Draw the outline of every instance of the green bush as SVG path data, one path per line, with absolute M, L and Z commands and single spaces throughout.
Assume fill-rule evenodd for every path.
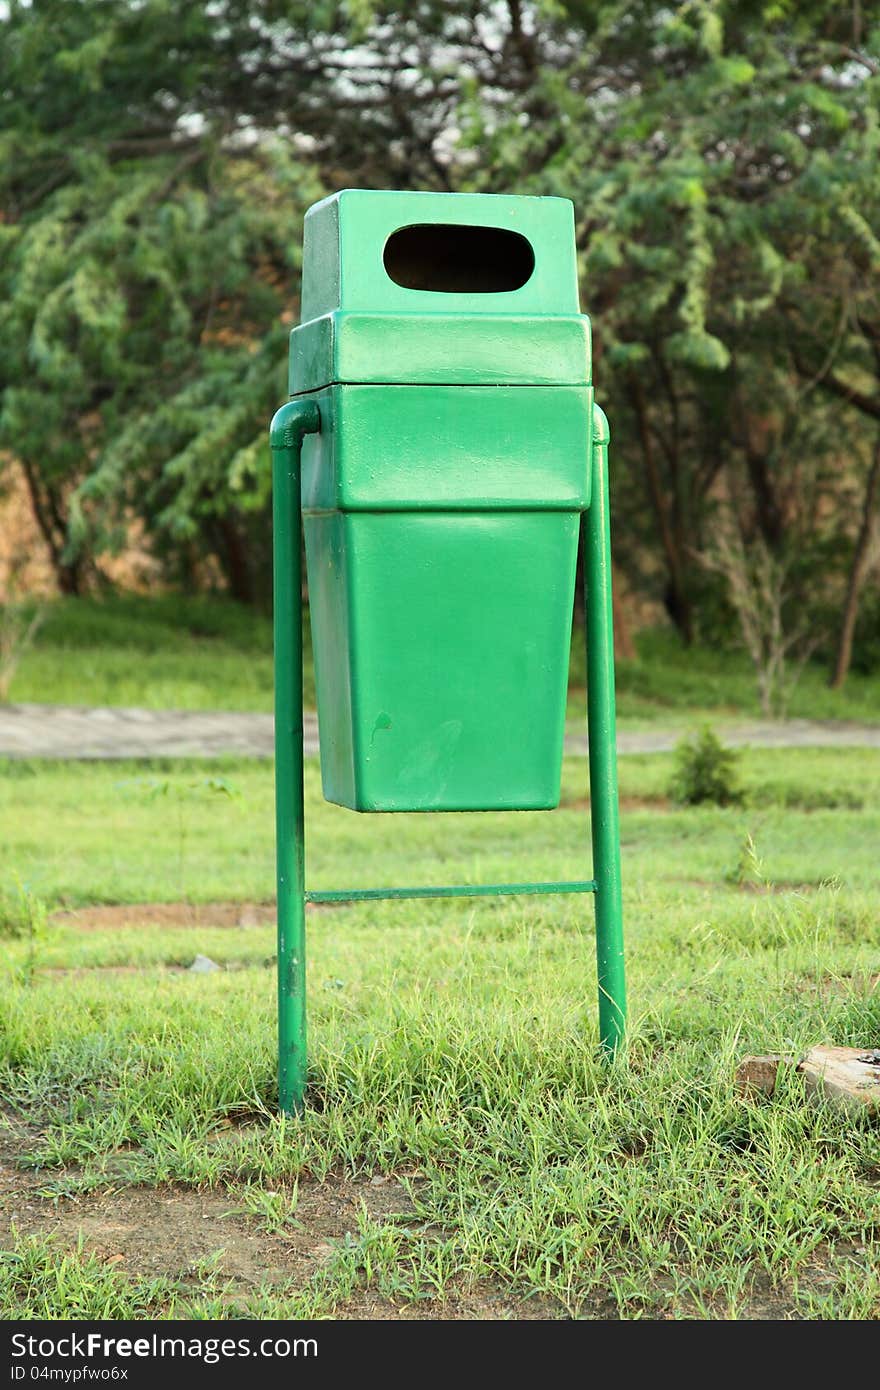
M 735 753 L 723 745 L 709 727 L 703 727 L 700 731 L 682 740 L 676 747 L 674 771 L 668 790 L 672 800 L 681 805 L 695 805 L 708 802 L 722 806 L 741 804 L 744 795 L 738 785 Z
M 10 887 L 0 884 L 0 939 L 4 938 L 11 939 L 28 937 L 35 938 L 44 931 L 47 921 L 47 911 L 44 903 L 34 897 L 21 885 Z

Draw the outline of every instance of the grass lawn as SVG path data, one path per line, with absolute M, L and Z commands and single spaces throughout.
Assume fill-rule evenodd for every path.
M 61 599 L 49 606 L 47 619 L 13 679 L 9 697 L 11 701 L 84 705 L 129 705 L 149 708 L 267 710 L 272 708 L 272 640 L 270 620 L 228 601 L 170 595 L 161 598 L 115 597 L 105 601 Z M 639 635 L 639 660 L 619 663 L 617 680 L 619 721 L 629 727 L 660 723 L 673 726 L 757 716 L 759 711 L 752 671 L 743 653 L 711 648 L 684 650 L 672 631 L 659 630 Z M 796 717 L 877 721 L 880 717 L 880 678 L 851 675 L 843 692 L 831 692 L 823 666 L 807 668 L 794 690 L 788 713 Z M 585 718 L 583 633 L 576 632 L 572 643 L 570 719 Z M 315 706 L 314 681 L 309 628 L 306 621 L 304 685 L 306 706 Z
M 302 1121 L 276 1119 L 272 908 L 273 872 L 272 769 L 250 762 L 97 765 L 0 764 L 0 1039 L 0 1231 L 0 1316 L 700 1317 L 880 1317 L 880 1131 L 808 1103 L 796 1075 L 786 1076 L 774 1100 L 744 1101 L 733 1089 L 734 1062 L 746 1052 L 800 1053 L 816 1043 L 880 1045 L 880 920 L 876 909 L 880 784 L 875 753 L 801 750 L 743 755 L 744 806 L 676 810 L 665 799 L 669 757 L 624 758 L 621 763 L 626 923 L 632 1017 L 628 1055 L 608 1070 L 598 1062 L 591 901 L 580 898 L 380 903 L 310 912 L 311 1100 Z M 583 875 L 589 850 L 582 763 L 566 761 L 562 808 L 549 814 L 358 817 L 321 802 L 316 765 L 308 766 L 308 876 L 312 888 Z M 222 967 L 209 975 L 185 971 L 198 951 Z M 165 918 L 151 904 L 177 902 Z
M 82 705 L 140 706 L 149 708 L 270 710 L 273 702 L 272 620 L 232 602 L 175 595 L 145 598 L 128 595 L 99 600 L 63 598 L 48 605 L 43 626 L 14 676 L 9 695 L 10 701 Z M 307 698 L 314 702 L 312 665 L 308 659 L 305 685 Z

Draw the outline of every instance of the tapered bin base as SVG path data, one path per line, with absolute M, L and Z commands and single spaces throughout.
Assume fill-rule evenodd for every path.
M 304 521 L 318 704 L 323 789 L 327 800 L 361 811 L 551 809 L 559 803 L 579 512 L 377 513 L 337 511 L 305 515 Z

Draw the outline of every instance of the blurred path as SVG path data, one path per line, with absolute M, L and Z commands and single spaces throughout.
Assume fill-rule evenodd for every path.
M 26 758 L 113 759 L 236 755 L 271 756 L 273 751 L 273 715 L 253 713 L 153 710 L 113 707 L 91 708 L 28 704 L 0 706 L 0 755 Z M 305 747 L 308 753 L 317 752 L 317 716 L 306 717 Z
M 271 758 L 273 750 L 273 718 L 271 714 L 226 712 L 180 711 L 19 704 L 0 707 L 0 756 L 24 758 L 106 759 L 178 757 L 210 757 L 228 754 Z M 880 748 L 880 726 L 834 721 L 789 720 L 784 721 L 742 721 L 713 724 L 716 733 L 728 746 L 783 747 L 851 747 Z M 668 751 L 689 731 L 686 723 L 677 727 L 618 731 L 618 750 L 622 753 L 650 753 Z M 307 710 L 304 721 L 304 745 L 307 756 L 318 752 L 317 715 Z M 575 724 L 567 725 L 566 752 L 586 753 L 586 734 Z

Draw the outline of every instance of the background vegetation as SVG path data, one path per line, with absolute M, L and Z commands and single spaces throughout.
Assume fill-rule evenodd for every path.
M 568 195 L 575 203 L 584 306 L 594 318 L 597 389 L 613 420 L 615 550 L 622 589 L 664 608 L 684 645 L 744 643 L 760 677 L 763 708 L 781 709 L 791 673 L 812 657 L 834 685 L 880 662 L 876 573 L 880 500 L 880 201 L 880 30 L 870 7 L 831 0 L 561 0 L 342 4 L 270 0 L 182 6 L 163 0 L 45 0 L 9 4 L 0 21 L 0 444 L 21 470 L 62 594 L 94 590 L 99 560 L 138 529 L 168 584 L 192 591 L 217 583 L 247 605 L 268 606 L 270 538 L 265 420 L 284 395 L 285 333 L 296 319 L 302 211 L 322 193 L 345 185 Z

